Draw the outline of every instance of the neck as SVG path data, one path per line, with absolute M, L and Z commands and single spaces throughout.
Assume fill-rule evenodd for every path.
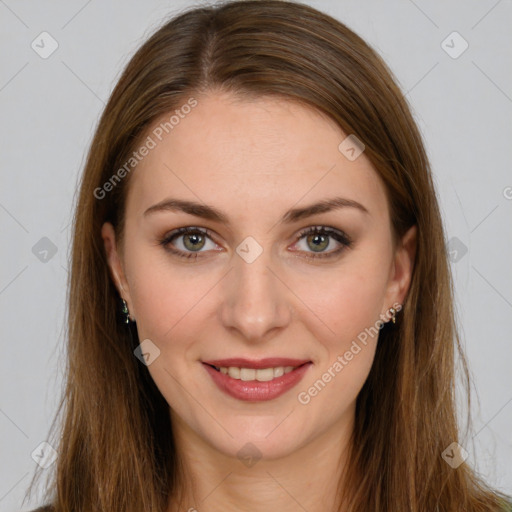
M 346 466 L 350 435 L 353 428 L 353 422 L 349 421 L 344 425 L 337 424 L 287 456 L 270 460 L 263 457 L 250 459 L 251 451 L 257 452 L 257 448 L 246 447 L 249 458 L 231 457 L 213 448 L 181 422 L 173 421 L 173 430 L 176 438 L 177 454 L 183 473 L 179 478 L 182 501 L 171 501 L 167 512 L 238 512 L 245 509 L 254 512 L 267 512 L 270 508 L 284 512 L 303 510 L 313 512 L 340 511 L 337 492 Z

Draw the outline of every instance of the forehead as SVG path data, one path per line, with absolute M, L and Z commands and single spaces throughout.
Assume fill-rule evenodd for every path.
M 243 99 L 224 93 L 195 96 L 197 103 L 192 109 L 175 109 L 155 121 L 142 139 L 150 137 L 155 145 L 138 164 L 131 177 L 126 213 L 141 215 L 145 209 L 169 195 L 216 204 L 223 210 L 241 210 L 262 213 L 261 206 L 278 212 L 300 201 L 307 203 L 333 195 L 340 195 L 365 204 L 369 210 L 386 207 L 384 187 L 378 175 L 364 153 L 352 162 L 342 154 L 337 146 L 347 137 L 333 120 L 313 109 L 295 102 L 271 97 Z

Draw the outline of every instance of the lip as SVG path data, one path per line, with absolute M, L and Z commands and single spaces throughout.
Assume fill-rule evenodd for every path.
M 228 359 L 202 361 L 203 363 L 219 367 L 235 367 L 255 369 L 273 368 L 283 366 L 290 366 L 297 367 L 312 361 L 287 358 L 266 358 L 258 360 L 251 360 L 243 358 L 230 358 Z
M 228 395 L 238 400 L 256 402 L 266 401 L 274 399 L 282 395 L 300 382 L 309 368 L 313 363 L 310 361 L 302 361 L 302 365 L 288 373 L 276 378 L 271 381 L 262 382 L 256 381 L 243 381 L 238 379 L 234 379 L 216 370 L 208 363 L 202 362 L 203 366 L 219 389 Z M 296 366 L 298 360 L 286 359 L 266 359 L 256 362 L 252 360 L 252 364 L 262 364 L 267 365 L 260 367 L 266 368 L 274 366 Z M 220 366 L 225 366 L 227 361 L 231 361 L 228 366 L 238 366 L 242 360 L 244 369 L 252 366 L 245 366 L 248 360 L 238 359 L 229 359 L 231 360 L 213 361 L 216 363 L 221 362 Z M 269 365 L 268 361 L 278 361 L 277 365 L 274 363 Z M 282 364 L 283 361 L 287 363 L 291 362 L 294 364 Z M 230 363 L 234 361 L 238 362 L 235 365 Z

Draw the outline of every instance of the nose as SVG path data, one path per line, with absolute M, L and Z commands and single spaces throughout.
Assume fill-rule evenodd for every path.
M 264 341 L 289 324 L 292 316 L 292 305 L 289 299 L 292 294 L 283 282 L 282 278 L 265 251 L 256 260 L 249 263 L 237 254 L 233 256 L 233 267 L 224 280 L 223 299 L 220 303 L 220 319 L 226 329 L 237 332 L 239 337 L 243 340 L 254 343 Z

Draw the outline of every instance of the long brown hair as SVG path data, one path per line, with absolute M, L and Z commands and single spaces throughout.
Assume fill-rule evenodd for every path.
M 460 439 L 456 416 L 455 385 L 457 354 L 469 398 L 469 376 L 455 325 L 451 278 L 441 217 L 425 149 L 407 103 L 385 62 L 356 34 L 336 20 L 302 3 L 273 0 L 248 0 L 188 9 L 162 25 L 133 56 L 113 91 L 95 132 L 84 171 L 74 218 L 71 268 L 68 292 L 68 348 L 65 389 L 52 429 L 60 427 L 55 438 L 59 457 L 45 496 L 56 512 L 164 511 L 171 497 L 179 496 L 180 473 L 166 401 L 132 351 L 138 343 L 136 331 L 130 332 L 119 317 L 119 295 L 110 276 L 100 230 L 105 220 L 114 223 L 118 238 L 122 235 L 125 197 L 132 169 L 114 182 L 111 177 L 124 166 L 155 120 L 185 104 L 189 98 L 209 90 L 223 90 L 237 95 L 282 97 L 313 107 L 331 117 L 346 134 L 354 134 L 365 143 L 365 153 L 386 185 L 394 236 L 401 237 L 411 225 L 417 225 L 417 248 L 411 285 L 396 325 L 381 330 L 373 367 L 357 399 L 356 415 L 347 478 L 339 492 L 348 512 L 498 511 L 506 496 L 487 487 L 465 462 L 455 469 L 445 462 L 441 452 Z

